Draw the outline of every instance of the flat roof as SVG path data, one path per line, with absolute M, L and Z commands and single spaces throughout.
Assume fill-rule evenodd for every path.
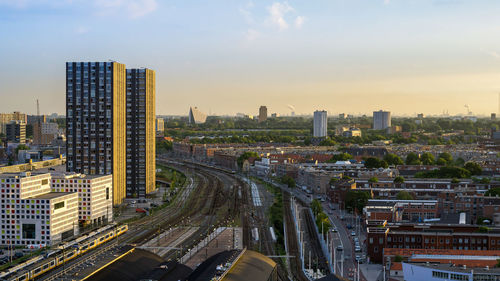
M 473 272 L 474 274 L 483 273 L 496 274 L 500 275 L 500 268 L 490 267 L 487 269 L 484 267 L 469 267 L 457 266 L 453 264 L 449 264 L 431 263 L 427 264 L 426 262 L 418 263 L 413 263 L 411 262 L 407 263 L 403 262 L 403 267 L 405 263 L 406 264 L 407 264 L 415 266 L 419 266 L 428 268 L 437 269 L 444 271 L 454 272 L 461 273 L 467 273 L 469 274 Z
M 71 194 L 78 194 L 75 192 L 50 192 L 44 194 L 32 197 L 26 198 L 29 199 L 52 199 L 65 196 Z

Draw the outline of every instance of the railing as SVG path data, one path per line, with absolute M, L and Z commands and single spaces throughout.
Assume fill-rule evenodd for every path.
M 23 164 L 14 165 L 2 167 L 0 167 L 0 174 L 5 173 L 14 173 L 23 172 L 40 169 L 64 164 L 66 163 L 66 159 L 64 156 L 63 158 L 47 160 L 44 161 L 34 162 Z

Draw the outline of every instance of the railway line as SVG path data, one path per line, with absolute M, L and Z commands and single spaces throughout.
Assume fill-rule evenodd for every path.
M 303 211 L 304 218 L 306 223 L 307 231 L 309 239 L 308 240 L 309 242 L 311 259 L 312 263 L 311 266 L 320 270 L 325 273 L 329 272 L 327 260 L 324 256 L 321 245 L 318 239 L 317 239 L 315 223 L 309 211 Z
M 291 257 L 289 258 L 290 268 L 292 274 L 295 280 L 304 281 L 310 281 L 304 274 L 302 270 L 302 265 L 300 259 L 300 254 L 299 245 L 297 239 L 297 235 L 295 227 L 294 228 L 295 223 L 291 211 L 290 194 L 285 192 L 283 194 L 284 217 L 286 227 L 287 243 L 288 252 Z
M 36 280 L 51 280 L 79 279 L 77 275 L 82 273 L 79 267 L 90 259 L 98 255 L 112 257 L 123 251 L 123 247 L 130 245 L 141 245 L 159 235 L 163 231 L 175 226 L 184 225 L 198 226 L 197 230 L 183 242 L 182 251 L 171 250 L 166 253 L 164 257 L 170 259 L 182 256 L 201 240 L 214 228 L 232 223 L 239 216 L 240 208 L 234 202 L 237 198 L 238 192 L 234 192 L 237 186 L 235 179 L 226 175 L 215 174 L 200 168 L 192 168 L 193 180 L 191 184 L 182 190 L 171 205 L 151 216 L 129 224 L 129 231 L 121 236 L 112 246 L 104 246 L 75 259 L 64 268 L 59 268 L 43 275 Z M 175 166 L 179 169 L 186 171 L 183 166 Z M 91 271 L 92 265 L 86 269 Z

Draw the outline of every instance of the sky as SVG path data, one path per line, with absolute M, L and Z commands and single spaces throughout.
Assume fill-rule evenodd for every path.
M 187 115 L 190 106 L 195 106 L 207 113 L 221 115 L 243 113 L 256 115 L 260 105 L 267 105 L 269 113 L 290 114 L 292 110 L 299 114 L 310 114 L 315 110 L 327 110 L 331 113 L 368 114 L 378 109 L 390 110 L 394 115 L 439 114 L 466 114 L 466 104 L 475 115 L 485 115 L 499 110 L 500 76 L 500 0 L 304 0 L 300 1 L 176 0 L 0 0 L 0 112 L 23 111 L 31 114 L 36 113 L 36 99 L 40 100 L 41 113 L 65 113 L 65 61 L 118 61 L 129 67 L 147 67 L 156 71 L 156 114 L 161 115 Z

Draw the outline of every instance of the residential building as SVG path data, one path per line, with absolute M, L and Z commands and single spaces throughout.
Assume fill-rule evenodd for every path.
M 157 133 L 161 133 L 164 132 L 164 119 L 162 118 L 156 118 L 155 129 Z
M 113 203 L 112 197 L 113 181 L 112 175 L 86 175 L 74 173 L 51 173 L 51 192 L 76 192 L 78 195 L 78 219 L 81 225 L 92 224 L 97 224 L 108 223 L 112 221 L 113 209 L 112 207 Z
M 126 163 L 126 196 L 136 198 L 136 197 L 145 198 L 145 195 L 155 190 L 155 144 L 156 140 L 155 135 L 155 71 L 148 69 L 127 69 L 127 116 L 126 120 L 127 124 L 126 134 L 127 138 Z
M 206 114 L 202 112 L 196 107 L 190 107 L 189 116 L 189 123 L 192 124 L 201 124 L 205 123 L 207 116 Z
M 51 144 L 54 139 L 59 135 L 59 128 L 57 123 L 54 123 L 50 122 L 48 123 L 35 123 L 31 126 L 33 126 L 33 143 L 36 145 L 47 145 Z
M 66 62 L 66 129 L 67 143 L 66 150 L 68 171 L 93 175 L 97 174 L 102 175 L 113 174 L 113 202 L 115 206 L 121 204 L 126 195 L 126 98 L 127 90 L 125 65 L 120 63 L 110 61 L 108 62 Z
M 26 125 L 24 122 L 15 120 L 13 121 L 12 121 L 6 125 L 6 138 L 8 142 L 21 143 L 25 143 L 26 141 Z
M 27 115 L 19 112 L 14 112 L 12 113 L 0 113 L 0 133 L 6 134 L 6 125 L 12 121 L 19 121 L 25 123 L 27 122 Z
M 314 112 L 313 129 L 313 136 L 319 138 L 328 136 L 327 135 L 327 112 L 323 110 L 324 111 L 316 111 Z
M 46 123 L 47 121 L 47 116 L 45 115 L 27 115 L 27 124 L 33 124 L 31 125 L 38 123 Z
M 260 106 L 259 111 L 258 122 L 263 122 L 267 120 L 267 107 L 265 106 Z
M 373 129 L 376 130 L 384 130 L 390 127 L 391 127 L 391 112 L 381 110 L 379 111 L 374 111 L 373 114 Z
M 23 173 L 9 174 L 0 174 L 1 202 L 0 208 L 2 220 L 0 226 L 2 246 L 12 245 L 19 246 L 25 246 L 29 245 L 38 247 L 49 246 L 57 243 L 66 238 L 72 237 L 78 233 L 78 227 L 77 223 L 78 213 L 78 194 L 75 192 L 51 192 L 50 183 L 51 175 L 47 173 L 36 175 L 32 175 L 28 172 Z
M 384 253 L 384 248 L 429 249 L 473 250 L 500 250 L 500 233 L 498 228 L 490 228 L 487 232 L 481 231 L 480 226 L 468 224 L 464 223 L 460 224 L 438 223 L 421 223 L 417 224 L 411 223 L 397 223 L 380 226 L 367 227 L 367 252 L 372 262 L 382 262 Z
M 362 135 L 362 131 L 358 128 L 350 128 L 346 131 L 343 131 L 342 135 L 345 137 L 349 138 L 352 137 L 361 137 Z

